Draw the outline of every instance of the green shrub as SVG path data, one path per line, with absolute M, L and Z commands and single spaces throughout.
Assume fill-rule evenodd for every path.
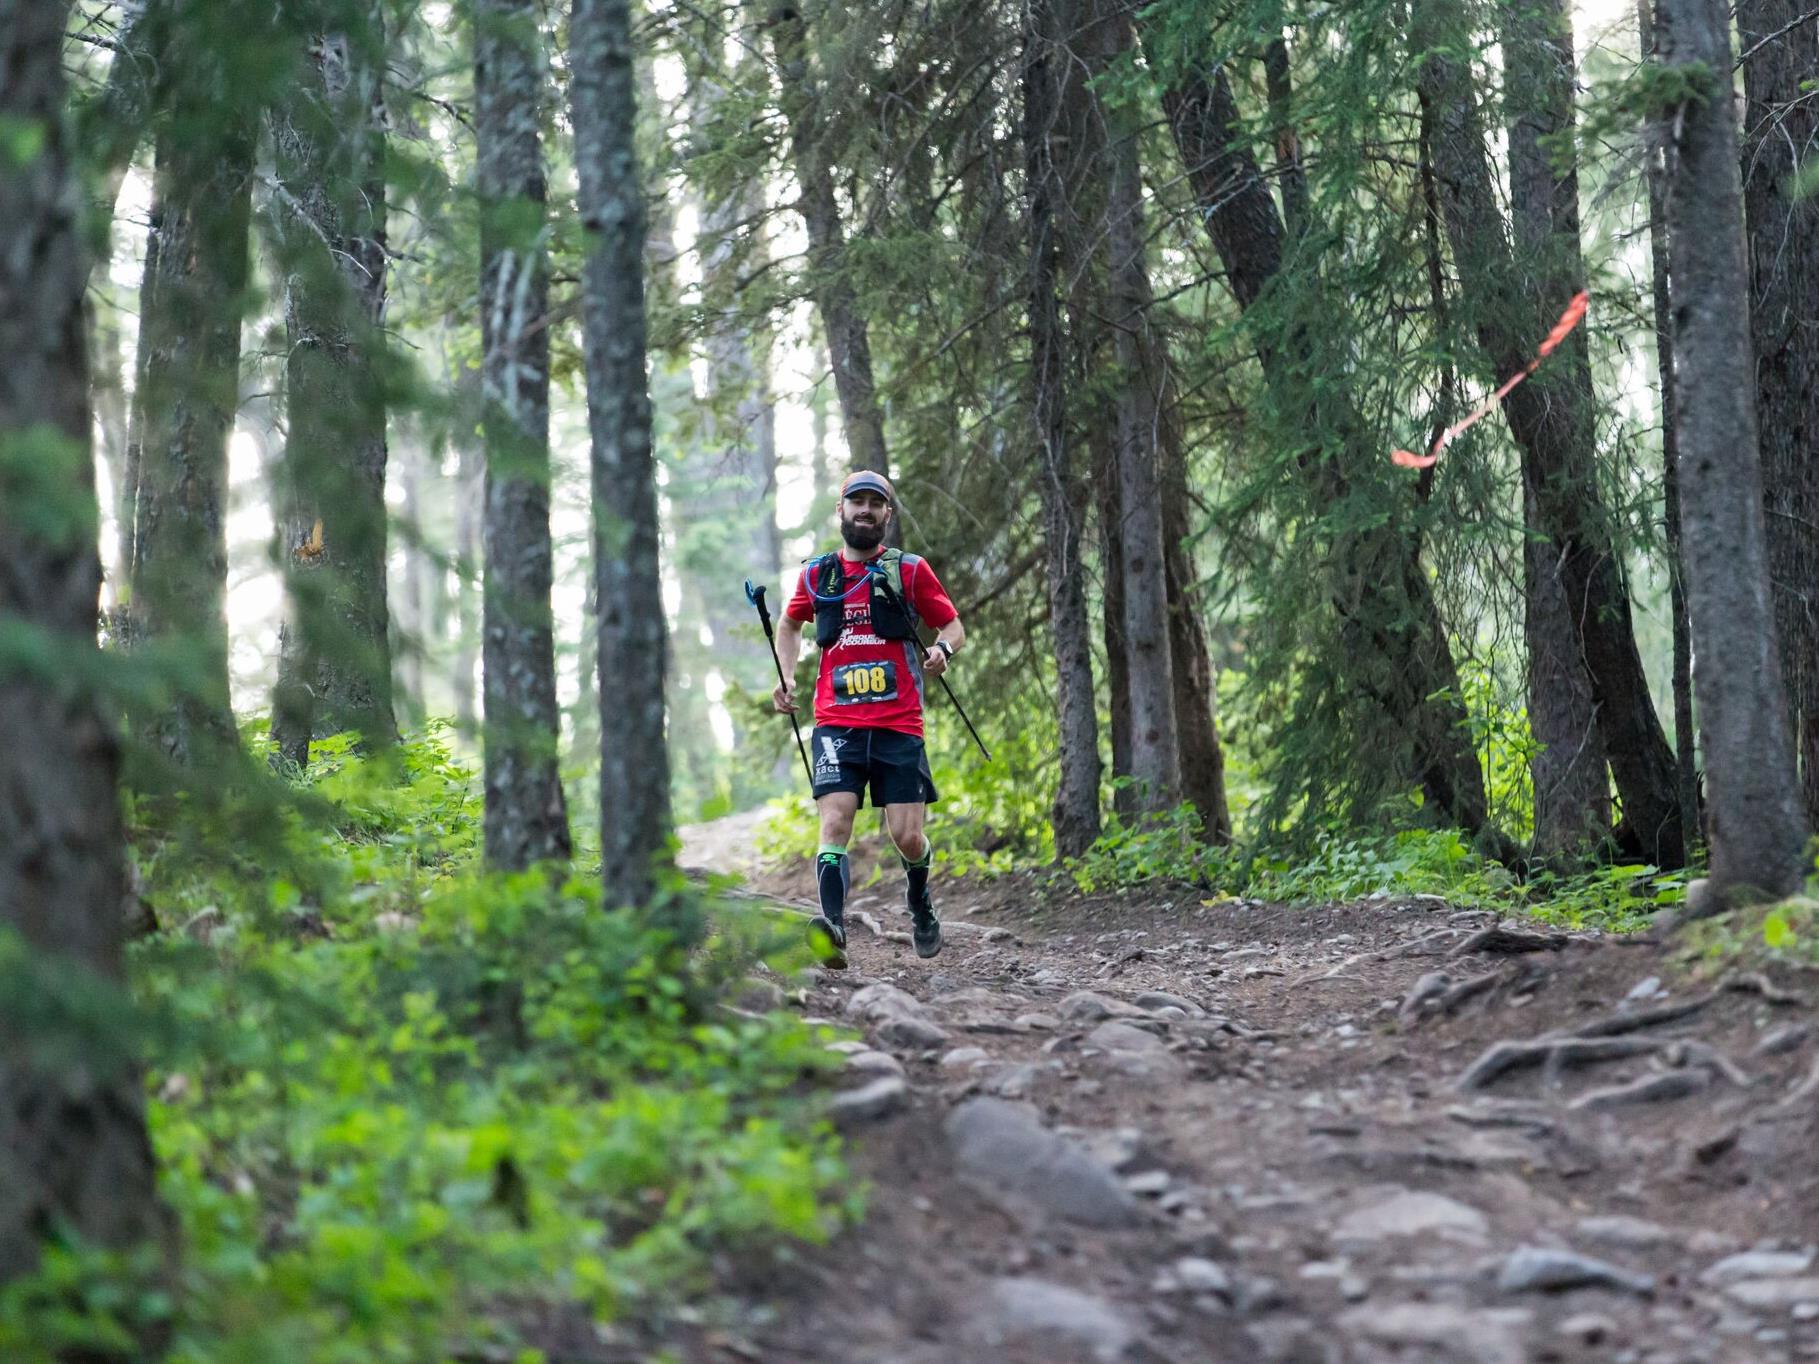
M 532 1360 L 536 1323 L 558 1312 L 657 1317 L 702 1296 L 712 1255 L 826 1237 L 856 1212 L 835 1137 L 803 1097 L 804 1078 L 835 1065 L 822 1033 L 785 1014 L 754 1020 L 714 1005 L 723 978 L 747 967 L 769 930 L 675 882 L 655 905 L 632 911 L 605 907 L 592 876 L 487 875 L 477 867 L 478 784 L 432 734 L 377 760 L 328 742 L 275 833 L 287 875 L 276 883 L 238 849 L 201 850 L 141 820 L 145 892 L 164 923 L 192 926 L 139 943 L 129 961 L 149 1055 L 150 1124 L 164 1197 L 180 1223 L 180 1277 L 170 1293 L 147 1264 L 60 1247 L 0 1298 L 0 1359 L 49 1362 L 59 1348 L 124 1340 L 147 1319 L 166 1323 L 176 1364 L 279 1360 L 301 1364 L 410 1364 L 479 1352 Z

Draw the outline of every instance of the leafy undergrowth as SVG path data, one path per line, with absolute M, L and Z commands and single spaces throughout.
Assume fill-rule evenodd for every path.
M 1573 876 L 1539 872 L 1524 881 L 1474 850 L 1462 831 L 1415 828 L 1386 833 L 1329 832 L 1292 855 L 1257 846 L 1211 846 L 1202 839 L 1196 812 L 1185 805 L 1168 814 L 1135 822 L 1110 817 L 1101 836 L 1084 855 L 1064 861 L 1061 871 L 1073 888 L 1090 894 L 1165 882 L 1197 888 L 1209 898 L 1242 898 L 1298 905 L 1428 895 L 1465 907 L 1482 907 L 1531 916 L 1567 927 L 1629 932 L 1643 928 L 1657 911 L 1682 902 L 1692 873 L 1639 864 L 1606 865 Z M 952 817 L 936 806 L 930 827 L 940 869 L 955 874 L 990 875 L 1047 867 L 1048 853 L 1014 855 L 1006 848 L 982 856 L 966 849 L 962 841 L 975 818 L 968 788 L 958 789 L 962 812 Z M 803 799 L 777 801 L 759 839 L 759 850 L 772 859 L 802 854 L 816 839 L 812 810 Z
M 1810 895 L 1739 909 L 1724 915 L 1697 920 L 1685 925 L 1679 933 L 1683 954 L 1690 962 L 1714 967 L 1758 969 L 1769 966 L 1793 966 L 1819 971 L 1819 898 Z M 1809 888 L 1819 882 L 1819 873 Z
M 0 1301 L 0 1358 L 47 1361 L 69 1346 L 123 1344 L 150 1323 L 180 1364 L 276 1359 L 299 1364 L 412 1364 L 455 1357 L 534 1361 L 552 1322 L 652 1322 L 702 1299 L 712 1256 L 827 1236 L 854 1214 L 837 1140 L 801 1096 L 803 1078 L 834 1063 L 819 1032 L 781 1014 L 757 1020 L 712 1003 L 766 946 L 762 928 L 677 883 L 643 913 L 605 908 L 594 877 L 486 876 L 478 869 L 479 783 L 431 736 L 407 744 L 383 770 L 331 742 L 291 800 L 269 806 L 263 836 L 229 849 L 196 834 L 196 812 L 135 811 L 135 841 L 147 897 L 165 928 L 132 951 L 133 1019 L 150 1058 L 149 1113 L 163 1197 L 179 1221 L 180 1265 L 174 1290 L 146 1268 L 74 1252 L 55 1254 Z

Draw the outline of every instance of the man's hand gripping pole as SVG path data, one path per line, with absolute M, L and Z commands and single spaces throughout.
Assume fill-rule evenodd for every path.
M 765 602 L 765 585 L 755 586 L 749 579 L 744 582 L 745 595 L 758 613 L 770 650 L 779 681 L 785 690 L 789 690 L 789 684 L 784 675 L 776 648 L 771 618 Z M 792 712 L 790 718 L 799 752 L 812 793 L 813 787 L 813 777 L 797 718 Z

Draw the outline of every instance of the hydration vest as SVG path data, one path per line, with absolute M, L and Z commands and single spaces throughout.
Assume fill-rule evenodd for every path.
M 916 639 L 919 620 L 903 591 L 903 565 L 918 562 L 917 557 L 889 547 L 867 566 L 865 582 L 870 593 L 871 632 L 883 640 Z M 816 642 L 824 650 L 838 642 L 844 629 L 848 592 L 841 555 L 832 551 L 814 562 L 809 571 L 816 618 Z M 849 590 L 856 594 L 860 589 L 856 583 Z

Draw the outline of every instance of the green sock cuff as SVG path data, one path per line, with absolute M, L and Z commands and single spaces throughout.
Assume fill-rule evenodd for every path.
M 837 859 L 844 858 L 847 854 L 847 849 L 844 845 L 822 844 L 819 849 L 817 856 L 817 862 L 829 858 Z
M 899 853 L 900 861 L 905 869 L 923 868 L 931 866 L 933 854 L 932 844 L 925 842 L 925 851 L 921 858 L 915 861 L 911 861 Z

